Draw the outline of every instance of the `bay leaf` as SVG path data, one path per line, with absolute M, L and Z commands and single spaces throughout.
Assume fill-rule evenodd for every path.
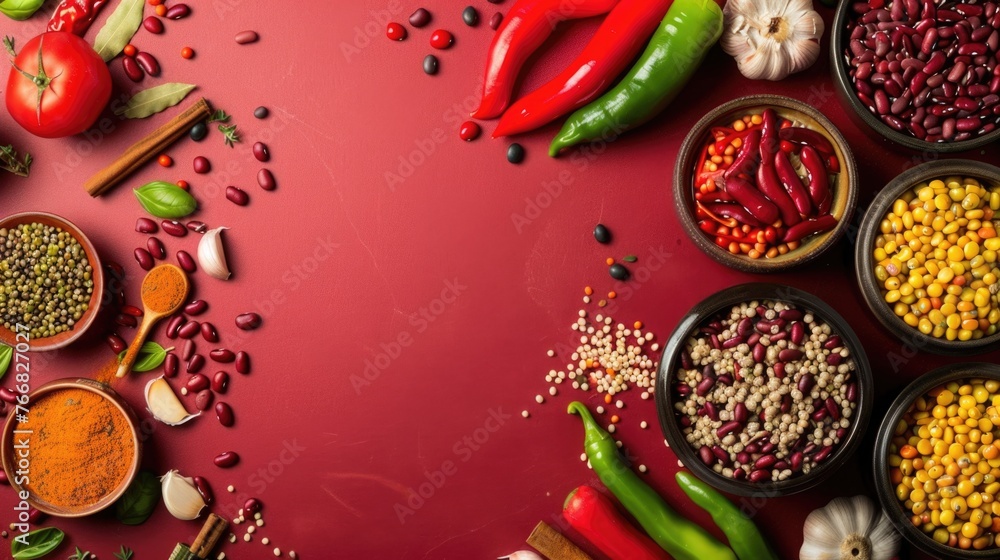
M 143 19 L 144 0 L 121 0 L 120 4 L 110 16 L 95 38 L 94 49 L 102 58 L 106 62 L 114 58 L 123 51 L 124 47 L 129 43 L 141 24 Z
M 115 114 L 130 118 L 145 118 L 162 111 L 177 104 L 185 98 L 190 92 L 196 88 L 195 84 L 173 83 L 167 83 L 138 92 L 123 105 L 115 110 Z

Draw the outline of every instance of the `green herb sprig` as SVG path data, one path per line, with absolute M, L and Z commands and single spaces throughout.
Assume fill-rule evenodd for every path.
M 114 557 L 119 560 L 132 560 L 133 555 L 133 551 L 129 548 L 121 545 L 119 552 L 113 554 Z

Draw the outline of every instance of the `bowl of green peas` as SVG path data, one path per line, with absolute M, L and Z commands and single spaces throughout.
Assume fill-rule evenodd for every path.
M 990 351 L 1000 344 L 1000 211 L 1000 168 L 979 161 L 963 160 L 938 160 L 913 167 L 900 174 L 878 193 L 864 216 L 855 248 L 856 277 L 864 298 L 878 320 L 899 339 L 919 349 L 946 355 L 962 355 Z
M 27 212 L 12 215 L 0 220 L 0 342 L 20 351 L 46 351 L 64 347 L 79 339 L 94 321 L 100 306 L 103 290 L 103 270 L 95 247 L 76 225 L 57 215 L 41 212 Z

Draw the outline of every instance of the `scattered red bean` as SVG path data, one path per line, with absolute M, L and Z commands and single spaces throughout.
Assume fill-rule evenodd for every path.
M 266 162 L 270 160 L 270 155 L 269 150 L 267 145 L 261 142 L 256 142 L 252 148 L 252 152 L 254 156 L 258 161 L 262 162 Z
M 419 8 L 410 15 L 408 21 L 415 28 L 421 28 L 429 24 L 432 18 L 431 13 L 427 10 L 423 8 Z
M 169 318 L 165 329 L 165 333 L 168 338 L 173 339 L 177 338 L 179 330 L 187 320 L 183 315 L 177 314 Z
M 198 221 L 188 221 L 186 228 L 197 233 L 204 233 L 208 230 L 208 226 L 204 222 Z
M 262 319 L 260 315 L 256 313 L 251 312 L 238 315 L 235 320 L 236 326 L 242 330 L 253 330 L 259 327 L 262 323 Z
M 465 141 L 472 141 L 479 137 L 481 133 L 481 129 L 479 125 L 472 121 L 467 121 L 461 125 L 459 132 L 460 138 Z
M 34 508 L 31 508 L 28 513 L 28 520 L 30 524 L 37 525 L 43 522 L 48 519 L 48 514 Z
M 207 480 L 200 476 L 193 476 L 193 483 L 207 505 L 214 503 L 214 494 Z
M 489 21 L 489 27 L 494 30 L 498 29 L 503 20 L 503 14 L 499 12 L 496 12 Z
M 180 362 L 178 356 L 172 352 L 168 352 L 164 361 L 164 377 L 169 378 L 175 377 L 179 371 L 179 366 Z
M 194 258 L 190 254 L 183 250 L 179 250 L 176 255 L 177 260 L 182 269 L 189 273 L 194 273 L 197 269 L 197 267 Z
M 126 305 L 122 307 L 122 312 L 126 314 L 130 315 L 134 317 L 142 317 L 144 313 L 142 309 L 135 306 L 130 305 Z
M 142 24 L 145 29 L 151 33 L 156 34 L 160 34 L 164 31 L 164 27 L 162 21 L 155 16 L 149 16 L 144 19 Z
M 180 358 L 186 362 L 195 354 L 196 348 L 196 344 L 193 338 L 186 340 L 182 348 Z
M 211 323 L 205 322 L 201 324 L 201 332 L 202 338 L 208 342 L 213 343 L 218 342 L 219 338 L 218 334 L 215 327 Z
M 175 220 L 162 220 L 160 226 L 163 231 L 175 237 L 184 237 L 187 233 L 187 228 L 179 222 Z
M 13 404 L 17 404 L 18 400 L 18 394 L 4 387 L 0 387 L 0 399 L 8 403 Z
M 235 357 L 235 368 L 238 373 L 243 374 L 249 374 L 250 370 L 250 359 L 248 354 L 244 351 L 238 351 Z
M 115 354 L 119 354 L 127 349 L 127 345 L 121 337 L 116 334 L 111 334 L 107 336 L 106 340 L 108 344 L 111 349 Z
M 147 250 L 140 248 L 136 248 L 134 251 L 134 257 L 142 269 L 146 270 L 151 270 L 154 264 L 153 258 Z
M 154 221 L 148 218 L 141 217 L 137 219 L 135 230 L 138 232 L 150 234 L 158 232 L 158 227 Z
M 206 389 L 198 392 L 195 396 L 195 405 L 198 410 L 204 411 L 209 409 L 214 399 L 214 393 L 210 390 Z
M 258 184 L 264 191 L 273 191 L 276 187 L 276 182 L 274 177 L 270 170 L 263 168 L 258 172 L 257 179 Z
M 200 324 L 196 321 L 189 321 L 179 328 L 178 332 L 178 336 L 183 339 L 189 339 L 193 337 L 200 332 Z
M 232 451 L 227 451 L 216 456 L 213 460 L 215 465 L 221 468 L 228 468 L 236 465 L 239 461 L 239 457 L 237 453 Z
M 214 361 L 222 363 L 232 363 L 235 359 L 235 353 L 229 349 L 223 348 L 219 348 L 211 351 L 209 355 Z
M 228 387 L 229 377 L 228 373 L 224 371 L 217 371 L 214 375 L 211 381 L 211 389 L 215 392 L 220 394 L 225 393 Z
M 449 48 L 453 45 L 454 39 L 451 33 L 442 29 L 440 29 L 433 32 L 430 39 L 430 45 L 437 49 L 445 49 Z
M 116 316 L 114 322 L 118 325 L 124 327 L 135 328 L 137 325 L 137 319 L 133 316 L 122 313 Z
M 254 498 L 249 498 L 245 503 L 243 507 L 244 515 L 252 515 L 260 511 L 262 507 L 262 503 L 258 499 Z
M 228 200 L 239 206 L 244 206 L 248 204 L 249 200 L 249 196 L 245 191 L 234 186 L 227 186 L 225 195 Z
M 231 407 L 226 403 L 221 401 L 215 404 L 215 411 L 218 421 L 225 427 L 231 427 L 234 423 L 234 415 Z
M 184 308 L 184 313 L 191 316 L 196 316 L 201 314 L 205 312 L 208 308 L 208 303 L 204 300 L 194 300 L 188 304 Z
M 193 159 L 193 169 L 195 173 L 201 174 L 205 174 L 211 172 L 211 164 L 209 160 L 203 156 L 198 156 Z
M 187 373 L 198 373 L 203 367 L 205 363 L 205 358 L 199 354 L 195 354 L 188 362 L 186 368 Z
M 168 8 L 165 14 L 166 18 L 175 20 L 184 18 L 189 15 L 191 11 L 189 7 L 185 4 L 181 3 L 182 4 L 175 4 Z
M 146 74 L 155 77 L 160 74 L 160 68 L 158 62 L 154 56 L 147 52 L 139 52 L 135 57 L 136 62 Z
M 396 22 L 391 22 L 387 24 L 386 34 L 389 39 L 395 41 L 403 41 L 407 36 L 407 32 L 404 26 Z
M 163 259 L 166 255 L 166 250 L 161 241 L 155 237 L 149 237 L 147 240 L 147 250 L 154 259 Z
M 143 79 L 144 74 L 142 69 L 137 62 L 137 60 L 133 57 L 124 56 L 122 59 L 122 65 L 124 72 L 129 79 L 137 83 Z
M 236 43 L 241 44 L 248 44 L 256 42 L 259 38 L 258 34 L 254 31 L 250 30 L 245 30 L 247 31 L 242 31 L 236 34 L 234 39 Z

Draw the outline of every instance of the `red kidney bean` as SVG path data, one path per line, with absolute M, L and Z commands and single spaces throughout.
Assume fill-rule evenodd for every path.
M 250 371 L 250 359 L 248 354 L 244 351 L 238 351 L 235 357 L 235 368 L 238 373 L 244 374 L 248 374 Z
M 214 399 L 214 393 L 210 390 L 206 389 L 198 392 L 195 396 L 195 405 L 198 410 L 205 411 L 210 408 Z
M 164 27 L 162 21 L 155 16 L 148 16 L 143 20 L 142 24 L 145 29 L 151 33 L 156 34 L 160 34 L 164 31 Z
M 150 234 L 158 232 L 158 227 L 154 221 L 148 218 L 141 217 L 137 219 L 135 229 L 137 232 Z
M 733 420 L 741 424 L 745 424 L 748 419 L 749 415 L 747 408 L 743 402 L 739 402 L 734 406 L 733 416 Z
M 741 337 L 746 337 L 753 329 L 753 323 L 750 317 L 744 317 L 737 325 L 737 334 Z
M 221 425 L 225 427 L 231 427 L 234 423 L 234 415 L 231 407 L 227 403 L 220 401 L 215 404 L 215 410 L 216 416 Z
M 801 345 L 804 339 L 805 333 L 805 328 L 802 322 L 797 321 L 792 323 L 790 327 L 790 338 L 793 343 L 797 345 Z
M 788 331 L 782 331 L 775 334 L 769 335 L 769 340 L 773 343 L 786 338 L 788 334 Z
M 134 258 L 143 270 L 151 270 L 154 264 L 153 258 L 146 249 L 136 248 L 134 251 Z
M 710 402 L 706 402 L 703 410 L 705 415 L 706 415 L 714 421 L 718 421 L 718 412 L 714 404 Z
M 4 387 L 0 387 L 0 399 L 8 403 L 13 404 L 18 404 L 18 394 Z
M 225 195 L 228 200 L 240 206 L 244 206 L 248 204 L 249 200 L 248 194 L 244 191 L 234 186 L 227 186 Z
M 263 320 L 257 313 L 242 313 L 236 316 L 236 326 L 245 331 L 251 331 L 260 326 Z
M 820 408 L 817 410 L 812 413 L 811 418 L 814 422 L 819 422 L 826 417 L 828 413 L 825 408 Z
M 205 322 L 201 324 L 201 334 L 204 340 L 208 342 L 213 343 L 218 342 L 219 338 L 217 331 L 212 323 Z
M 722 424 L 716 431 L 718 437 L 722 438 L 731 433 L 738 430 L 742 430 L 742 426 L 738 421 L 733 420 Z
M 239 461 L 239 455 L 235 452 L 231 451 L 227 451 L 216 456 L 213 460 L 215 465 L 221 468 L 228 468 L 236 465 Z
M 787 362 L 794 361 L 801 359 L 804 355 L 802 351 L 798 349 L 791 348 L 787 348 L 780 351 L 778 355 L 779 360 L 783 362 Z
M 710 346 L 711 345 L 713 349 L 719 349 L 721 348 L 721 344 L 717 334 L 711 334 L 709 338 L 710 342 Z
M 703 446 L 698 449 L 699 458 L 708 466 L 712 466 L 716 463 L 716 459 L 711 449 L 707 446 Z
M 175 377 L 179 370 L 179 360 L 177 355 L 172 352 L 167 352 L 164 362 L 164 377 L 171 378 Z
M 835 421 L 839 421 L 840 417 L 840 410 L 832 397 L 828 397 L 825 402 L 825 407 L 831 418 Z
M 134 328 L 137 326 L 137 322 L 136 317 L 122 313 L 116 316 L 114 322 L 118 325 L 124 327 Z
M 693 364 L 691 358 L 686 352 L 682 352 L 680 357 L 681 361 L 681 364 L 684 369 L 693 369 Z M 238 316 L 236 321 L 239 321 L 239 317 Z M 237 327 L 240 324 L 237 322 Z
M 762 456 L 755 461 L 753 467 L 755 469 L 763 470 L 764 469 L 768 469 L 774 465 L 777 461 L 776 457 L 772 454 L 768 454 Z
M 726 465 L 729 463 L 729 455 L 720 445 L 715 445 L 710 449 L 715 456 L 719 463 Z
M 208 230 L 208 226 L 204 222 L 196 221 L 189 221 L 186 226 L 188 229 L 197 233 L 204 233 Z
M 235 361 L 235 353 L 229 349 L 223 348 L 213 349 L 209 354 L 212 360 L 221 363 L 230 363 Z
M 197 299 L 199 300 L 194 300 L 187 304 L 184 308 L 184 313 L 191 316 L 196 316 L 201 314 L 205 312 L 208 308 L 208 304 L 205 300 Z
M 771 479 L 771 475 L 770 471 L 762 470 L 753 470 L 748 477 L 751 482 L 761 482 L 766 481 Z
M 154 259 L 163 259 L 166 255 L 166 250 L 161 241 L 155 237 L 149 237 L 147 240 L 147 250 Z
M 758 442 L 754 442 L 747 445 L 745 447 L 746 452 L 751 454 L 751 455 L 760 453 L 760 445 Z
M 719 376 L 716 380 L 718 384 L 725 385 L 732 385 L 733 381 L 731 377 L 727 373 Z
M 171 339 L 177 338 L 179 330 L 187 320 L 184 316 L 178 314 L 171 317 L 168 321 L 165 331 L 166 336 Z
M 195 173 L 201 174 L 205 174 L 211 172 L 211 163 L 206 157 L 202 156 L 196 156 L 192 161 L 192 166 Z
M 134 57 L 124 56 L 122 59 L 122 65 L 125 75 L 132 81 L 138 83 L 143 79 L 144 74 L 142 69 L 139 65 Z
M 247 44 L 256 42 L 259 38 L 258 34 L 254 31 L 250 30 L 245 30 L 247 31 L 242 31 L 236 34 L 234 38 L 235 42 L 239 44 Z
M 833 446 L 825 446 L 818 452 L 813 456 L 813 460 L 818 463 L 823 461 L 828 458 L 831 454 L 833 450 Z
M 194 476 L 193 479 L 194 484 L 199 493 L 207 505 L 214 503 L 214 494 L 207 480 L 200 476 Z
M 142 317 L 144 313 L 142 309 L 135 306 L 130 305 L 126 305 L 121 308 L 122 313 L 135 317 Z
M 809 373 L 804 373 L 800 379 L 797 386 L 798 390 L 804 394 L 808 394 L 811 390 L 814 384 L 814 380 L 813 375 Z
M 147 52 L 139 52 L 135 57 L 136 62 L 146 74 L 155 77 L 160 74 L 160 68 L 158 62 L 154 56 Z
M 759 343 L 753 347 L 752 354 L 753 359 L 755 363 L 764 363 L 766 356 L 766 347 Z
M 736 461 L 741 464 L 749 464 L 752 460 L 751 456 L 748 452 L 744 451 L 739 453 L 738 453 L 736 457 Z
M 776 362 L 773 367 L 774 373 L 777 378 L 781 379 L 785 377 L 785 364 L 782 362 Z
M 842 356 L 838 353 L 835 353 L 828 355 L 826 360 L 828 365 L 835 366 L 839 365 L 842 360 Z
M 710 377 L 706 377 L 696 386 L 696 391 L 699 396 L 704 396 L 710 392 L 715 383 L 714 379 Z
M 193 339 L 186 339 L 183 345 L 180 357 L 183 361 L 187 361 L 195 354 L 196 348 L 196 344 Z
M 792 471 L 798 472 L 801 468 L 803 460 L 803 453 L 800 451 L 795 451 L 790 457 L 790 467 Z
M 838 335 L 833 335 L 828 338 L 823 344 L 823 348 L 833 350 L 831 349 L 839 348 L 843 345 L 841 337 Z
M 846 395 L 847 400 L 851 402 L 855 402 L 857 397 L 857 384 L 853 382 L 848 385 L 846 391 Z
M 266 162 L 270 160 L 270 154 L 267 145 L 261 142 L 256 142 L 252 148 L 252 152 L 254 156 L 258 161 L 262 162 Z
M 186 4 L 180 3 L 179 4 L 175 4 L 168 8 L 165 14 L 166 18 L 175 20 L 184 18 L 189 15 L 191 11 L 189 7 Z
M 197 269 L 197 267 L 194 258 L 190 254 L 183 250 L 179 250 L 176 255 L 178 263 L 182 269 L 189 273 L 194 273 Z
M 193 338 L 197 334 L 200 332 L 200 324 L 196 321 L 189 321 L 182 326 L 178 329 L 177 333 L 180 338 L 187 339 Z
M 259 512 L 262 508 L 262 503 L 256 498 L 249 498 L 244 504 L 243 508 L 245 516 L 250 516 Z
M 257 179 L 258 184 L 264 191 L 273 191 L 276 187 L 276 182 L 274 177 L 270 170 L 263 168 L 258 172 Z
M 229 377 L 228 373 L 224 371 L 217 371 L 212 378 L 211 385 L 212 390 L 217 393 L 225 393 L 228 387 Z
M 187 228 L 179 222 L 175 220 L 163 220 L 160 225 L 164 232 L 176 237 L 184 237 L 187 233 Z
M 208 377 L 201 373 L 197 373 L 190 376 L 185 385 L 189 392 L 196 393 L 209 388 L 210 384 Z
M 206 362 L 204 356 L 199 354 L 195 354 L 188 361 L 186 369 L 187 373 L 196 373 L 200 372 Z
M 976 130 L 980 128 L 981 124 L 979 117 L 965 117 L 967 118 L 958 119 L 956 122 L 956 129 L 959 131 L 966 132 Z
M 127 345 L 121 337 L 116 334 L 111 334 L 107 336 L 106 341 L 111 349 L 115 354 L 119 354 L 127 349 Z

